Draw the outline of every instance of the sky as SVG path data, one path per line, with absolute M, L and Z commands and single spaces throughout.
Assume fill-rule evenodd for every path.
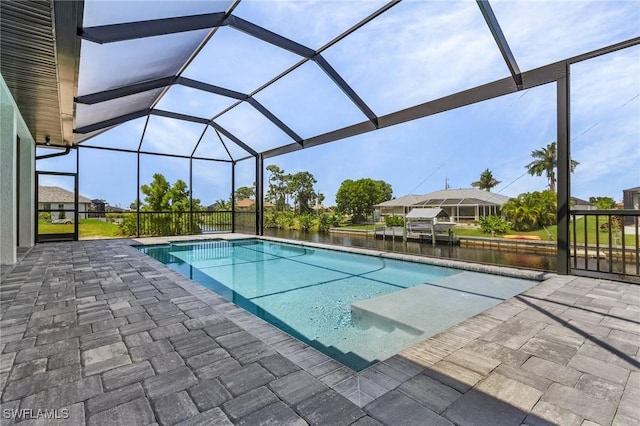
M 510 196 L 546 189 L 547 178 L 527 175 L 525 166 L 532 161 L 531 152 L 556 140 L 556 86 L 549 84 L 366 134 L 264 160 L 266 165 L 275 164 L 289 173 L 311 171 L 327 205 L 335 204 L 335 193 L 344 179 L 379 178 L 391 184 L 395 197 L 444 189 L 446 180 L 451 188 L 468 188 L 488 168 L 501 183 L 491 191 Z M 509 76 L 509 72 L 475 1 L 415 1 L 404 1 L 321 54 L 365 102 L 379 116 Z M 592 196 L 609 196 L 620 202 L 623 189 L 640 186 L 640 45 L 571 66 L 571 157 L 580 163 L 571 178 L 571 195 L 585 200 Z M 640 35 L 640 3 L 636 1 L 495 1 L 490 2 L 522 72 Z M 299 135 L 305 139 L 367 119 L 317 65 L 309 61 L 253 97 Z M 161 76 L 178 69 L 187 49 L 200 41 L 206 31 L 100 45 L 83 40 L 78 95 L 83 95 Z M 228 27 L 220 28 L 181 75 L 244 93 L 252 92 L 300 60 L 298 56 Z M 244 0 L 233 14 L 316 50 L 386 3 L 379 1 L 268 1 Z M 143 151 L 190 155 L 202 135 L 194 155 L 209 158 L 243 158 L 248 154 L 223 136 L 228 154 L 213 128 L 187 122 L 155 116 L 132 120 L 87 140 L 82 145 L 136 149 L 140 143 Z M 80 194 L 125 207 L 136 199 L 136 155 L 80 148 Z M 84 26 L 216 11 L 228 3 L 203 2 L 137 1 L 118 8 L 118 2 L 86 1 Z M 214 119 L 217 123 L 259 152 L 287 144 L 293 140 L 245 102 Z M 155 107 L 209 119 L 234 104 L 235 100 L 176 85 L 169 89 Z M 226 162 L 193 160 L 193 193 L 205 205 L 230 197 L 232 167 Z M 180 178 L 189 184 L 189 160 L 141 154 L 140 183 L 148 183 L 155 172 L 163 173 L 171 183 Z M 77 126 L 132 111 L 156 93 L 143 93 L 102 105 L 78 107 Z M 76 152 L 65 157 L 38 161 L 37 170 L 76 171 Z M 236 187 L 254 185 L 256 161 L 249 159 L 236 164 Z M 71 181 L 47 177 L 41 183 L 71 187 Z M 130 67 L 133 60 L 146 66 L 139 68 Z

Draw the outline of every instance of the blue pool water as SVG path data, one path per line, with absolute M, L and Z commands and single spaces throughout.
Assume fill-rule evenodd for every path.
M 392 259 L 255 239 L 233 241 L 221 240 L 199 241 L 137 247 L 142 251 L 236 304 L 357 371 L 369 366 L 531 287 L 534 281 L 502 277 Z

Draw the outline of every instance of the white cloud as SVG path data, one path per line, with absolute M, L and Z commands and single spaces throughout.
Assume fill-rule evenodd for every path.
M 402 2 L 327 51 L 325 56 L 379 115 L 433 99 L 508 75 L 507 69 L 476 4 L 471 2 Z
M 260 152 L 274 147 L 283 145 L 293 142 L 288 135 L 287 135 L 251 106 L 246 103 L 242 103 L 236 107 L 219 117 L 215 121 L 241 141 Z
M 245 93 L 250 93 L 272 78 L 300 60 L 299 56 L 248 35 L 229 27 L 220 27 L 203 49 L 186 69 L 183 75 L 186 77 Z
M 330 201 L 342 179 L 368 177 L 384 179 L 393 185 L 397 197 L 424 181 L 417 193 L 441 188 L 447 175 L 456 187 L 469 185 L 487 167 L 504 183 L 495 189 L 509 195 L 545 188 L 546 178 L 523 175 L 532 151 L 556 139 L 555 84 L 549 85 L 315 148 L 271 159 L 287 171 L 310 170 L 317 178 L 319 187 Z M 475 2 L 404 1 L 323 54 L 378 115 L 507 76 L 508 71 Z M 573 177 L 573 194 L 585 198 L 591 195 L 615 196 L 625 187 L 638 186 L 640 97 L 622 109 L 621 105 L 639 92 L 640 61 L 638 47 L 572 67 L 573 156 L 581 163 Z M 522 70 L 639 35 L 640 2 L 553 2 L 491 1 Z M 241 91 L 251 91 L 299 59 L 294 55 L 231 29 L 222 29 L 189 69 L 193 77 Z M 237 9 L 238 15 L 309 46 L 318 47 L 378 7 L 382 3 L 360 2 L 244 1 Z M 329 118 L 319 127 L 313 114 L 338 111 L 337 98 L 318 85 L 309 90 L 311 101 L 319 103 L 315 109 L 295 102 L 299 92 L 318 81 L 307 73 L 285 89 L 295 91 L 291 96 L 269 98 L 267 90 L 258 96 L 282 118 L 293 117 L 306 136 L 343 123 Z M 289 138 L 248 105 L 242 105 L 219 121 L 238 137 L 261 150 L 291 142 Z M 157 149 L 182 147 L 178 140 L 188 139 L 191 148 L 200 135 L 178 122 L 149 127 L 145 145 Z M 251 185 L 255 177 L 254 161 L 247 161 L 237 168 L 237 186 Z M 205 169 L 196 175 L 205 182 L 222 182 L 226 176 L 217 169 Z M 189 96 L 177 99 L 184 109 L 207 111 L 203 103 Z M 176 173 L 182 173 L 184 167 L 176 164 Z
M 151 116 L 144 137 L 141 149 L 144 151 L 176 154 L 181 155 L 190 155 L 202 134 L 205 129 L 205 125 L 157 116 Z
M 233 13 L 312 49 L 316 50 L 385 4 L 385 0 L 372 1 L 350 0 L 346 1 L 326 0 L 290 0 L 286 1 L 242 1 Z
M 635 1 L 528 1 L 494 0 L 491 4 L 507 40 L 522 71 L 528 70 L 640 35 L 640 3 Z
M 303 65 L 256 95 L 256 99 L 304 139 L 310 137 L 366 120 L 367 118 L 327 75 L 314 62 L 308 62 Z
M 572 182 L 572 187 L 585 198 L 589 196 L 610 196 L 617 199 L 621 196 L 622 190 L 640 184 L 640 47 L 635 47 L 572 66 L 572 156 L 582 164 L 576 169 Z

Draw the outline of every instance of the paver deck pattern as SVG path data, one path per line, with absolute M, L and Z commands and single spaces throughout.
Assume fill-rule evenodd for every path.
M 421 425 L 425 424 L 494 425 L 611 425 L 640 424 L 640 286 L 597 279 L 551 275 L 535 287 L 357 374 L 131 247 L 131 240 L 38 244 L 15 265 L 2 267 L 0 290 L 0 413 L 2 425 L 49 424 L 41 417 L 58 415 L 53 424 L 130 425 L 145 424 L 174 425 L 218 424 Z

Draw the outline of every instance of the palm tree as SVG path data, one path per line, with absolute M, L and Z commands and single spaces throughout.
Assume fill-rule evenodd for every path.
M 500 184 L 502 182 L 497 180 L 493 177 L 492 173 L 488 168 L 483 172 L 482 172 L 478 181 L 471 183 L 472 187 L 477 187 L 482 190 L 486 190 L 488 193 L 494 187 Z
M 554 193 L 549 190 L 541 192 L 524 193 L 515 198 L 511 199 L 502 206 L 502 212 L 506 219 L 511 222 L 514 230 L 519 231 L 532 231 L 554 224 L 556 219 L 557 201 Z
M 530 175 L 540 176 L 545 173 L 549 182 L 549 190 L 555 193 L 556 191 L 556 177 L 555 170 L 557 167 L 557 144 L 555 140 L 544 148 L 532 151 L 532 156 L 535 160 L 525 166 L 527 168 Z M 579 163 L 575 160 L 571 160 L 571 172 L 573 172 Z

